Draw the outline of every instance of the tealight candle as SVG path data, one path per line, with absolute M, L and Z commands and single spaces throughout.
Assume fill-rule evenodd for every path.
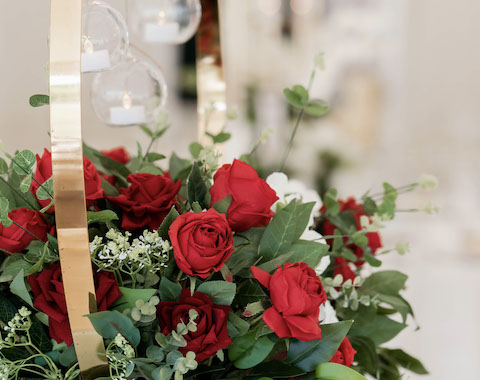
M 96 51 L 94 51 L 93 45 L 87 37 L 84 43 L 84 51 L 81 55 L 81 71 L 86 72 L 101 71 L 110 68 L 111 64 L 108 50 L 104 49 Z
M 126 90 L 122 99 L 122 106 L 110 107 L 110 116 L 109 120 L 111 125 L 135 125 L 142 124 L 146 123 L 146 116 L 145 107 L 142 105 L 138 105 L 132 106 L 132 101 L 130 96 Z
M 165 12 L 161 11 L 158 16 L 158 20 L 157 23 L 147 23 L 144 28 L 144 38 L 146 42 L 156 42 L 165 43 L 174 42 L 178 39 L 179 31 L 179 24 L 176 22 L 167 22 Z

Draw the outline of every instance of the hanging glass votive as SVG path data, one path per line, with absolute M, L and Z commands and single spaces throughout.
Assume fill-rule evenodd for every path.
M 165 103 L 167 95 L 167 88 L 163 74 L 158 67 L 144 60 L 130 56 L 118 65 L 114 69 L 96 74 L 92 84 L 91 93 L 91 101 L 96 115 L 105 123 L 112 126 L 130 126 L 155 123 Z
M 201 19 L 201 5 L 199 0 L 129 0 L 130 18 L 133 32 L 141 39 L 145 42 L 150 43 L 179 44 L 186 42 L 195 34 Z
M 82 40 L 81 71 L 85 73 L 88 72 L 97 72 L 111 69 L 120 63 L 128 51 L 129 43 L 128 28 L 121 14 L 109 5 L 103 2 L 95 0 L 96 1 L 84 1 L 82 24 Z

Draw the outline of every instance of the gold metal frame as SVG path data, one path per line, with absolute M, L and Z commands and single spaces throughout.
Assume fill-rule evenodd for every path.
M 104 364 L 106 360 L 103 340 L 95 331 L 86 315 L 93 311 L 91 305 L 96 308 L 95 291 L 89 247 L 84 181 L 81 123 L 81 68 L 80 64 L 81 50 L 82 0 L 51 0 L 50 61 L 50 115 L 53 177 L 56 223 L 64 288 L 70 324 L 80 369 L 84 371 L 98 365 Z

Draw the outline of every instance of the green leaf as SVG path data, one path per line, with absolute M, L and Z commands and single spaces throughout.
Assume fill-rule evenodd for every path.
M 52 350 L 52 345 L 51 338 L 47 334 L 42 323 L 34 316 L 31 316 L 32 324 L 30 330 L 30 334 L 33 344 L 37 347 L 43 352 L 48 352 Z
M 218 212 L 223 214 L 227 215 L 227 212 L 231 204 L 232 200 L 232 196 L 229 194 L 224 198 L 214 203 L 212 207 L 214 209 Z
M 376 349 L 375 343 L 370 339 L 366 337 L 358 336 L 349 336 L 349 340 L 353 347 L 357 352 L 355 355 L 355 361 L 359 363 L 359 366 L 372 375 L 376 376 L 379 366 L 379 358 Z
M 164 301 L 177 301 L 179 300 L 182 289 L 182 287 L 177 283 L 171 281 L 167 278 L 164 275 L 161 279 L 159 290 L 161 300 Z
M 274 216 L 269 224 L 266 228 L 259 245 L 259 255 L 265 257 L 263 258 L 267 261 L 271 260 L 280 255 L 287 252 L 294 240 L 296 232 L 296 215 L 295 210 L 297 205 L 295 199 L 293 201 Z
M 198 159 L 198 158 L 200 154 L 203 149 L 203 147 L 200 143 L 196 142 L 190 143 L 189 150 L 191 154 L 194 159 Z
M 252 331 L 242 336 L 233 339 L 233 344 L 229 346 L 228 352 L 230 360 L 236 368 L 243 369 L 251 368 L 262 362 L 267 357 L 274 347 L 275 343 L 266 336 L 262 336 L 259 340 L 255 339 L 256 331 L 252 329 Z
M 376 203 L 373 199 L 369 197 L 365 197 L 363 200 L 363 207 L 365 212 L 368 216 L 372 216 L 376 213 L 377 209 L 377 207 Z
M 205 197 L 207 193 L 207 188 L 204 181 L 200 170 L 196 162 L 192 167 L 190 174 L 187 180 L 188 200 L 191 206 L 194 202 L 198 202 L 203 209 L 210 206 L 205 204 Z
M 33 303 L 30 295 L 26 287 L 25 280 L 25 274 L 23 269 L 20 269 L 20 270 L 10 285 L 10 291 L 14 294 L 18 296 L 29 305 L 33 308 Z
M 316 371 L 316 375 L 317 379 L 328 380 L 367 380 L 364 376 L 352 369 L 343 365 L 335 363 L 324 363 L 317 366 Z
M 152 371 L 151 375 L 154 380 L 170 380 L 172 376 L 173 372 L 173 368 L 169 366 L 165 365 L 157 368 L 153 371 Z
M 148 162 L 153 162 L 165 159 L 166 157 L 165 155 L 153 152 L 149 152 L 146 157 Z
M 72 345 L 62 352 L 59 358 L 59 363 L 63 366 L 67 368 L 68 368 L 72 365 L 77 361 L 77 358 L 74 345 L 72 343 Z
M 147 358 L 152 359 L 155 363 L 159 364 L 164 360 L 165 356 L 164 350 L 158 346 L 152 345 L 147 348 L 146 353 Z
M 0 180 L 0 193 L 8 199 L 10 203 L 11 210 L 16 208 L 25 207 L 31 209 L 39 209 L 38 202 L 33 193 L 29 191 L 25 193 L 21 193 L 20 188 L 21 183 L 25 176 L 17 174 L 14 170 L 10 170 L 8 178 L 8 185 L 2 180 Z
M 384 353 L 385 353 L 397 363 L 402 367 L 408 370 L 417 374 L 422 374 L 420 375 L 428 374 L 428 372 L 423 365 L 419 360 L 400 349 L 383 349 Z
M 290 364 L 294 365 L 308 372 L 312 371 L 320 363 L 328 362 L 334 355 L 352 325 L 353 321 L 343 321 L 338 323 L 321 325 L 322 333 L 322 339 L 317 339 L 306 342 L 298 341 L 293 341 L 290 345 L 287 358 Z
M 311 101 L 305 106 L 305 112 L 311 116 L 318 117 L 325 115 L 328 112 L 329 108 L 326 102 L 320 99 L 316 99 Z
M 258 268 L 265 271 L 265 272 L 270 273 L 277 269 L 277 266 L 282 265 L 287 262 L 290 262 L 290 258 L 292 255 L 291 251 L 276 257 L 273 259 L 263 263 L 259 265 L 257 265 Z M 249 277 L 253 277 L 253 275 L 250 269 L 250 272 Z
M 195 213 L 201 213 L 203 210 L 199 203 L 195 201 L 191 205 L 192 211 Z
M 302 102 L 302 97 L 291 89 L 285 88 L 283 91 L 284 96 L 288 103 L 292 106 L 296 108 L 300 108 L 300 109 L 304 107 L 304 102 Z
M 226 263 L 232 274 L 236 275 L 243 270 L 249 271 L 247 277 L 251 277 L 250 267 L 257 261 L 258 255 L 258 246 L 265 230 L 265 227 L 252 228 L 244 232 L 234 234 L 234 252 L 230 258 Z
M 107 181 L 102 177 L 101 178 L 101 188 L 105 191 L 105 195 L 110 196 L 117 196 L 120 194 L 117 188 Z
M 17 313 L 17 308 L 6 298 L 1 294 L 0 295 L 0 320 L 6 325 L 10 320 L 14 318 L 15 314 Z
M 244 306 L 250 303 L 261 301 L 265 299 L 266 295 L 265 293 L 257 282 L 249 279 L 247 283 L 240 289 L 235 299 L 235 300 L 239 305 Z
M 214 304 L 223 305 L 231 305 L 235 297 L 236 289 L 236 284 L 230 282 L 222 281 L 209 281 L 201 284 L 197 289 L 197 291 L 208 295 L 212 300 Z
M 183 159 L 180 158 L 174 153 L 173 152 L 171 158 L 170 156 L 169 167 L 169 172 L 172 179 L 172 180 L 176 181 L 180 176 L 181 172 L 182 172 L 191 166 L 190 161 Z
M 391 185 L 389 183 L 385 182 L 384 184 L 383 182 L 384 194 L 384 200 L 389 200 L 395 202 L 398 196 L 397 190 Z
M 381 266 L 382 262 L 369 252 L 365 251 L 364 252 L 363 259 L 370 265 L 374 267 L 378 267 Z
M 307 102 L 309 98 L 309 94 L 307 89 L 304 86 L 300 85 L 294 85 L 292 88 L 293 92 L 294 92 L 299 96 L 302 103 L 303 103 Z
M 0 221 L 3 226 L 8 228 L 9 227 L 13 224 L 13 222 L 9 217 L 8 215 L 9 211 L 9 201 L 8 199 L 4 197 L 0 197 Z
M 126 185 L 127 185 L 126 179 L 131 172 L 125 165 L 106 156 L 102 152 L 98 153 L 98 158 L 104 168 L 112 174 L 116 176 L 117 179 L 121 181 Z
M 30 106 L 35 107 L 40 107 L 45 105 L 49 105 L 49 95 L 37 94 L 30 97 L 29 102 Z
M 246 334 L 250 328 L 250 324 L 246 321 L 231 311 L 230 312 L 228 316 L 228 322 L 229 322 L 235 327 L 238 332 L 239 337 L 240 336 Z
M 145 302 L 145 303 L 155 294 L 156 290 L 154 289 L 135 289 L 123 287 L 119 287 L 119 289 L 122 294 L 122 296 L 116 300 L 112 306 L 116 311 L 122 312 L 126 309 L 131 309 L 135 307 L 136 301 L 141 300 Z
M 37 190 L 36 195 L 38 199 L 42 200 L 53 199 L 53 180 L 51 176 L 50 178 L 45 181 Z
M 323 201 L 325 206 L 327 210 L 330 215 L 334 216 L 338 214 L 340 210 L 340 204 L 336 201 L 337 195 L 337 190 L 332 188 L 326 192 L 326 193 L 323 198 Z
M 297 204 L 294 210 L 296 221 L 296 229 L 293 238 L 294 241 L 300 238 L 305 231 L 308 225 L 313 208 L 315 206 L 315 202 L 311 202 L 307 203 L 297 203 Z
M 116 213 L 111 210 L 103 210 L 98 212 L 94 212 L 88 211 L 87 214 L 87 218 L 88 224 L 97 223 L 105 223 L 113 221 L 119 219 Z
M 2 158 L 0 158 L 0 174 L 6 174 L 8 171 L 8 165 L 4 159 Z
M 406 327 L 406 325 L 402 323 L 399 323 L 391 319 L 384 315 L 376 315 L 375 318 L 371 319 L 369 323 L 364 325 L 360 327 L 354 327 L 350 330 L 349 334 L 353 336 L 362 336 L 370 338 L 376 345 L 379 345 L 387 342 L 394 338 L 396 335 Z
M 289 248 L 289 253 L 293 253 L 292 254 L 287 261 L 293 263 L 299 262 L 303 262 L 314 268 L 319 264 L 322 258 L 328 254 L 329 246 L 325 244 L 317 242 L 311 241 L 300 240 L 295 243 Z
M 98 380 L 103 378 L 104 380 L 107 379 L 112 379 L 108 376 L 110 375 L 109 367 L 107 364 L 103 364 L 86 370 L 82 373 L 82 379 L 85 380 Z
M 210 137 L 212 138 L 214 144 L 221 143 L 228 141 L 231 137 L 231 134 L 226 132 L 223 132 L 223 131 L 216 135 L 213 135 L 207 132 L 206 134 Z
M 20 175 L 27 175 L 31 173 L 32 168 L 36 162 L 35 155 L 31 151 L 27 150 L 23 150 L 16 154 L 12 160 L 13 164 L 13 168 L 16 173 Z
M 140 342 L 140 331 L 135 327 L 130 319 L 125 315 L 117 311 L 103 311 L 87 315 L 98 334 L 107 339 L 114 339 L 117 334 L 120 333 L 136 347 Z
M 389 270 L 387 271 L 382 271 L 376 272 L 371 275 L 366 279 L 361 288 L 361 293 L 368 293 L 374 295 L 377 293 L 392 295 L 398 295 L 400 290 L 404 289 L 406 280 L 407 280 L 408 276 L 398 271 Z
M 179 214 L 176 209 L 173 205 L 169 213 L 165 218 L 159 228 L 158 233 L 159 231 L 159 236 L 164 240 L 169 238 L 169 237 L 168 233 L 171 225 L 179 216 Z
M 31 186 L 32 179 L 32 175 L 31 173 L 27 175 L 26 175 L 20 184 L 20 191 L 23 193 L 25 193 L 29 191 Z
M 43 268 L 44 263 L 49 263 L 58 261 L 59 257 L 57 253 L 50 248 L 50 242 L 44 243 L 40 241 L 33 240 L 27 247 L 28 251 L 26 255 L 24 255 L 24 259 L 34 265 L 28 270 L 27 275 L 31 275 L 36 273 Z
M 299 376 L 305 375 L 307 373 L 302 370 L 277 360 L 273 360 L 271 361 L 262 363 L 256 366 L 249 372 L 249 376 L 262 376 L 268 373 L 269 378 L 263 377 L 260 379 L 279 378 L 287 378 L 287 379 Z
M 26 272 L 30 271 L 29 270 L 32 266 L 32 264 L 26 261 L 22 258 L 20 258 L 7 266 L 2 273 L 0 277 L 0 282 L 4 282 L 11 281 L 15 278 L 19 271 L 23 269 L 25 273 Z M 24 256 L 21 254 L 19 254 L 19 256 Z
M 146 125 L 140 125 L 138 126 L 147 136 L 152 138 L 154 134 L 154 132 Z

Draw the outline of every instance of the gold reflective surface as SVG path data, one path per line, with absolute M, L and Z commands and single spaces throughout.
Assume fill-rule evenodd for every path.
M 53 178 L 56 224 L 64 288 L 70 324 L 80 369 L 84 371 L 105 362 L 103 339 L 96 333 L 86 315 L 90 313 L 89 300 L 95 292 L 89 246 L 84 184 L 81 124 L 81 73 L 80 69 L 82 0 L 51 0 L 50 61 L 50 113 Z

